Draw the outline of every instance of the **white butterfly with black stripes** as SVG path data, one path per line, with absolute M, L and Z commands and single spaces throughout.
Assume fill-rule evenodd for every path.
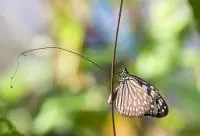
M 157 89 L 146 81 L 134 75 L 129 74 L 129 73 L 126 68 L 123 68 L 121 72 L 119 72 L 120 80 L 119 78 L 120 85 L 115 89 L 113 99 L 115 108 L 123 116 L 131 117 L 150 116 L 160 118 L 165 117 L 168 113 L 168 107 L 165 101 L 162 97 L 158 92 Z M 113 101 L 111 100 L 111 96 L 110 94 L 108 101 L 109 105 Z

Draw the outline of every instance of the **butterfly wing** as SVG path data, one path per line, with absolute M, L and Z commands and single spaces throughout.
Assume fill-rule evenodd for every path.
M 151 116 L 159 118 L 164 117 L 168 114 L 169 111 L 168 108 L 167 104 L 163 98 L 159 93 L 156 88 L 146 81 L 145 81 L 142 79 L 136 76 L 132 75 L 138 82 L 145 92 L 147 92 L 147 93 L 152 99 L 153 100 L 150 107 L 150 111 L 144 115 L 147 116 Z
M 121 115 L 129 117 L 137 117 L 145 115 L 145 113 L 149 112 L 152 101 L 151 97 L 146 93 L 144 92 L 142 88 L 137 82 L 135 79 L 129 79 L 122 82 L 120 82 L 120 84 L 116 89 L 114 95 L 115 108 Z
M 165 101 L 159 93 L 157 91 L 157 97 L 154 102 L 153 102 L 151 106 L 151 111 L 150 109 L 149 113 L 146 114 L 146 116 L 151 116 L 159 118 L 165 117 L 168 113 L 168 107 Z

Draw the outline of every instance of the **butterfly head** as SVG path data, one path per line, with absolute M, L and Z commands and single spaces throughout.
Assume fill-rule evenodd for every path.
M 120 77 L 120 78 L 124 78 L 128 76 L 129 74 L 128 70 L 126 68 L 122 68 L 122 70 L 118 73 Z

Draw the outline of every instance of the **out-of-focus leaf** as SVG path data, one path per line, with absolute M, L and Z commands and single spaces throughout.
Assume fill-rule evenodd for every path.
M 170 107 L 170 111 L 168 116 L 164 118 L 157 121 L 157 125 L 160 126 L 161 126 L 171 132 L 176 133 L 183 129 L 186 125 L 186 120 L 185 122 L 186 118 L 185 120 L 184 115 L 182 115 L 180 111 L 177 110 L 172 107 Z M 171 123 L 172 121 L 174 125 L 171 125 Z
M 95 88 L 90 90 L 89 91 L 76 94 L 70 93 L 64 93 L 48 98 L 42 105 L 39 113 L 37 117 L 36 118 L 34 126 L 34 130 L 36 134 L 44 134 L 52 129 L 58 129 L 67 131 L 71 130 L 76 123 L 78 123 L 77 120 L 79 114 L 81 120 L 82 119 L 83 119 L 80 113 L 86 113 L 91 111 L 94 110 L 94 115 L 92 111 L 90 116 L 94 116 L 93 117 L 93 119 L 88 116 L 86 116 L 84 122 L 76 125 L 80 126 L 87 125 L 84 127 L 90 126 L 92 126 L 87 124 L 90 122 L 92 123 L 95 119 L 94 118 L 96 118 L 98 123 L 98 119 L 97 117 L 103 118 L 103 114 L 101 112 L 105 110 L 105 104 L 103 100 L 103 94 L 101 94 L 100 89 Z M 95 110 L 97 113 L 97 111 L 101 114 L 95 114 Z M 88 123 L 85 121 L 88 120 Z M 85 122 L 86 124 L 83 123 Z
M 185 126 L 185 128 L 181 131 L 179 133 L 180 136 L 199 136 L 200 134 L 199 129 L 200 131 L 200 126 L 196 124 L 192 124 L 192 125 Z
M 200 95 L 197 89 L 197 87 L 195 83 L 195 76 L 191 69 L 183 69 L 185 70 L 180 70 L 174 73 L 167 78 L 168 77 L 164 78 L 169 80 L 164 80 L 165 84 L 164 87 L 166 92 L 171 93 L 173 94 L 174 100 L 169 100 L 170 107 L 171 106 L 176 107 L 180 111 L 184 113 L 185 121 L 188 122 L 193 121 L 197 123 L 200 123 L 200 115 L 199 117 L 200 109 L 197 107 L 199 107 L 200 99 Z M 188 79 L 189 77 L 189 81 Z
M 89 130 L 95 132 L 95 131 L 99 132 L 101 131 L 103 126 L 104 126 L 106 115 L 107 115 L 106 112 L 94 111 L 83 111 L 85 110 L 81 111 L 73 112 L 71 115 L 72 119 L 74 124 L 76 124 L 76 129 L 78 129 L 80 134 L 78 135 L 84 134 L 82 133 L 87 133 L 88 130 L 89 132 Z M 86 129 L 87 131 L 85 131 Z
M 200 32 L 200 12 L 199 8 L 200 2 L 199 0 L 189 0 L 189 2 L 191 6 L 193 13 L 197 26 L 197 27 Z
M 164 76 L 165 75 L 174 69 L 178 63 L 181 48 L 180 44 L 179 37 L 182 31 L 187 25 L 189 22 L 190 18 L 189 9 L 187 6 L 185 1 L 177 0 L 171 0 L 167 1 L 158 1 L 154 3 L 151 7 L 149 12 L 151 12 L 150 16 L 149 31 L 150 37 L 152 38 L 150 42 L 146 43 L 146 48 L 143 48 L 141 53 L 138 56 L 136 62 L 136 73 L 137 73 L 142 76 L 148 78 Z
M 200 65 L 200 60 L 199 62 L 200 58 L 200 55 L 198 50 L 196 49 L 187 49 L 183 50 L 183 51 L 181 55 L 182 56 L 181 59 L 182 57 L 181 61 L 181 65 L 185 66 L 186 67 L 196 68 L 196 67 Z
M 116 132 L 117 136 L 139 136 L 141 125 L 140 119 L 138 118 L 134 118 L 130 119 L 122 116 L 118 114 L 115 114 L 115 120 Z M 111 115 L 110 113 L 107 117 L 105 124 L 103 126 L 103 131 L 102 136 L 111 136 L 113 135 L 112 120 Z M 143 133 L 143 130 L 142 131 Z
M 0 135 L 3 136 L 24 136 L 24 135 L 17 131 L 15 127 L 8 119 L 4 117 L 0 117 Z

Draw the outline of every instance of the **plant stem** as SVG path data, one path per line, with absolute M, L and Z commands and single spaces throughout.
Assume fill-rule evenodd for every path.
M 111 84 L 110 88 L 111 92 L 112 108 L 112 119 L 113 131 L 113 135 L 116 136 L 115 122 L 114 115 L 114 104 L 113 100 L 114 102 L 113 95 L 114 94 L 113 87 L 114 87 L 113 80 L 114 75 L 115 71 L 115 67 L 114 66 L 115 64 L 116 52 L 118 40 L 118 36 L 120 23 L 122 10 L 123 4 L 123 0 L 121 0 L 120 8 L 119 13 L 117 27 L 115 41 L 113 52 L 112 62 L 111 71 L 111 82 L 110 80 Z

